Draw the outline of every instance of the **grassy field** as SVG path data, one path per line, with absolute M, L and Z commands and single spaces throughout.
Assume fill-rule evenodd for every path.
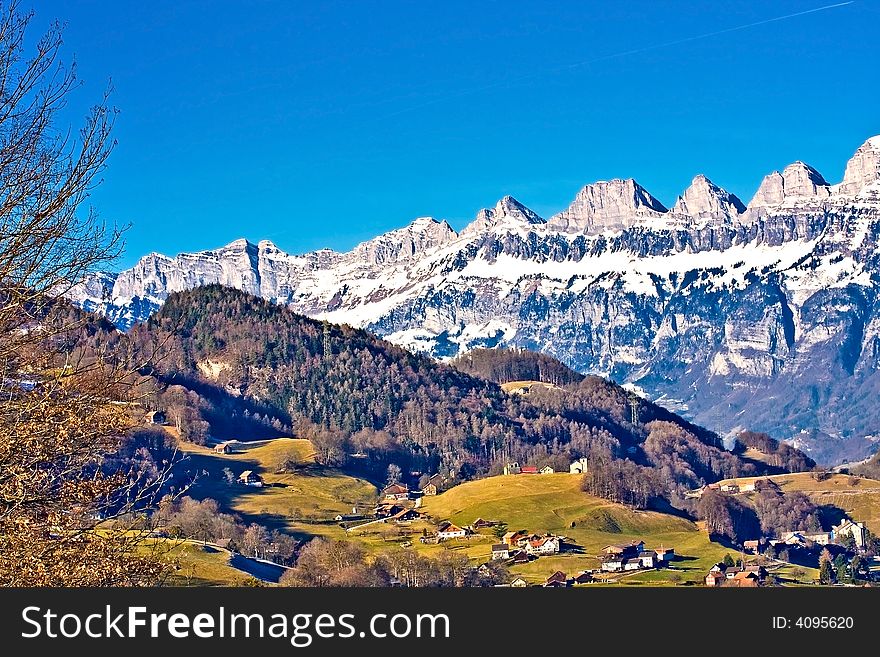
M 212 449 L 182 442 L 180 446 L 188 459 L 177 468 L 199 477 L 187 494 L 199 499 L 212 498 L 218 501 L 225 510 L 239 514 L 248 522 L 258 521 L 266 526 L 284 529 L 301 539 L 316 536 L 342 537 L 345 533 L 332 518 L 338 514 L 350 513 L 353 507 L 363 508 L 372 507 L 377 497 L 377 488 L 367 481 L 333 469 L 324 468 L 314 463 L 314 453 L 308 440 L 280 438 L 275 440 L 235 444 L 232 454 L 215 454 Z M 226 468 L 237 478 L 244 470 L 251 469 L 261 476 L 265 484 L 262 488 L 245 487 L 236 483 L 228 483 L 224 474 Z M 279 472 L 279 467 L 285 462 L 297 464 L 291 472 Z
M 547 388 L 557 388 L 558 386 L 540 381 L 526 380 L 514 381 L 502 384 L 501 387 L 504 391 L 509 393 L 531 387 L 536 386 Z
M 249 574 L 232 566 L 232 555 L 227 551 L 190 542 L 184 542 L 161 539 L 149 539 L 140 547 L 144 551 L 149 551 L 163 561 L 173 565 L 173 570 L 166 584 L 173 586 L 240 586 L 253 579 Z
M 645 541 L 648 547 L 673 547 L 680 557 L 670 569 L 611 578 L 627 584 L 668 584 L 678 580 L 682 583 L 701 583 L 708 569 L 731 550 L 709 541 L 707 533 L 695 523 L 672 515 L 648 511 L 638 511 L 588 495 L 580 490 L 581 476 L 562 473 L 547 475 L 493 477 L 463 484 L 433 498 L 425 498 L 422 509 L 436 519 L 449 519 L 458 524 L 469 524 L 479 517 L 505 522 L 510 530 L 525 529 L 535 532 L 549 532 L 567 537 L 579 547 L 579 551 L 550 557 L 542 557 L 530 563 L 512 567 L 511 572 L 533 582 L 541 581 L 558 569 L 571 575 L 581 570 L 598 567 L 600 550 L 606 545 L 638 539 Z M 489 558 L 492 538 L 485 544 L 471 546 L 469 553 L 484 560 Z
M 767 477 L 780 486 L 781 490 L 785 492 L 799 491 L 805 493 L 818 505 L 833 505 L 843 510 L 853 519 L 864 523 L 875 535 L 880 533 L 880 481 L 840 474 L 832 474 L 822 481 L 817 481 L 810 472 L 778 475 Z M 726 481 L 744 482 L 753 481 L 760 478 L 741 478 Z
M 581 476 L 568 474 L 497 476 L 461 484 L 438 496 L 423 498 L 422 510 L 428 518 L 403 525 L 376 523 L 348 533 L 333 520 L 334 515 L 372 507 L 378 496 L 377 488 L 363 479 L 315 464 L 312 446 L 305 440 L 284 438 L 267 441 L 235 444 L 232 454 L 218 454 L 209 448 L 180 443 L 188 459 L 182 468 L 199 477 L 188 493 L 196 498 L 215 498 L 225 510 L 241 515 L 245 520 L 283 529 L 302 539 L 318 536 L 358 540 L 373 554 L 396 549 L 411 549 L 433 557 L 447 550 L 467 556 L 474 564 L 488 561 L 496 538 L 489 529 L 469 538 L 424 545 L 418 539 L 423 533 L 433 531 L 442 519 L 466 526 L 479 518 L 507 523 L 508 529 L 562 535 L 576 548 L 562 554 L 511 567 L 511 572 L 537 584 L 558 569 L 572 576 L 579 571 L 598 567 L 603 546 L 643 539 L 648 548 L 673 547 L 678 557 L 670 568 L 608 577 L 610 585 L 699 585 L 711 566 L 733 550 L 710 540 L 704 528 L 684 517 L 653 511 L 640 511 L 588 495 L 580 490 Z M 855 483 L 846 475 L 835 475 L 819 483 L 806 474 L 773 476 L 784 490 L 803 490 L 818 503 L 837 505 L 876 531 L 880 528 L 880 482 L 862 479 Z M 183 565 L 175 576 L 188 582 L 237 584 L 246 581 L 250 575 L 230 565 L 228 554 L 201 551 L 185 543 L 178 558 Z M 224 472 L 228 468 L 235 477 L 248 468 L 260 474 L 267 486 L 257 489 L 227 482 Z M 810 582 L 816 578 L 815 571 L 782 565 L 776 572 L 782 579 Z M 280 472 L 283 464 L 296 466 Z

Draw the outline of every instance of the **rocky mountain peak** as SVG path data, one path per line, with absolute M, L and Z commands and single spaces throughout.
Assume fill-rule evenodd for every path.
M 734 217 L 745 211 L 745 206 L 739 198 L 716 185 L 703 174 L 698 174 L 683 195 L 678 198 L 672 210 L 673 213 L 699 218 L 718 218 L 722 219 Z
M 500 199 L 493 209 L 482 209 L 477 215 L 474 221 L 462 230 L 462 235 L 478 234 L 483 233 L 503 223 L 534 225 L 546 223 L 545 220 L 511 196 L 507 195 Z
M 357 246 L 349 255 L 350 259 L 363 260 L 370 264 L 379 265 L 411 260 L 425 253 L 426 251 L 442 245 L 456 238 L 457 234 L 446 221 L 439 221 L 431 217 L 422 217 L 416 219 L 407 226 L 381 235 Z
M 824 198 L 830 195 L 830 186 L 821 174 L 811 166 L 801 161 L 796 161 L 785 168 L 782 173 L 775 171 L 765 177 L 756 193 L 749 204 L 748 208 L 766 208 L 780 206 L 789 198 Z
M 839 187 L 839 193 L 847 195 L 856 195 L 866 186 L 880 180 L 880 136 L 873 136 L 857 149 L 854 155 L 848 162 L 846 167 L 843 181 Z
M 548 220 L 548 226 L 567 232 L 582 232 L 588 234 L 596 234 L 608 230 L 620 230 L 632 227 L 642 219 L 658 217 L 668 211 L 662 204 L 633 179 L 615 179 L 608 181 L 600 181 L 584 187 L 577 195 L 569 208 Z

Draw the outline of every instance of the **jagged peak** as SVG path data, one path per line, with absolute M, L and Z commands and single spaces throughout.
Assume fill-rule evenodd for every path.
M 825 179 L 816 169 L 802 161 L 797 161 L 784 168 L 782 172 L 774 171 L 765 177 L 748 206 L 751 209 L 776 207 L 782 205 L 788 198 L 827 198 L 831 192 L 831 188 Z
M 480 210 L 474 221 L 464 228 L 460 234 L 464 235 L 483 233 L 503 223 L 534 225 L 546 223 L 544 219 L 510 195 L 504 195 L 493 208 Z
M 745 211 L 745 206 L 738 197 L 715 184 L 703 174 L 699 174 L 693 178 L 690 185 L 677 200 L 671 211 L 672 213 L 699 218 L 730 218 L 738 215 Z
M 617 178 L 607 181 L 600 181 L 587 185 L 580 190 L 569 208 L 548 220 L 548 225 L 567 232 L 599 233 L 608 230 L 618 230 L 628 228 L 635 224 L 635 219 L 657 217 L 667 212 L 665 206 L 632 178 L 626 179 Z
M 838 192 L 845 195 L 856 195 L 867 186 L 880 180 L 880 135 L 868 139 L 858 148 L 846 166 L 843 182 L 838 187 Z

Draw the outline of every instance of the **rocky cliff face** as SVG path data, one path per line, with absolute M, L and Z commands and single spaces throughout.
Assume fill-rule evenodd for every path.
M 580 371 L 605 374 L 719 432 L 747 426 L 796 443 L 821 462 L 858 458 L 874 450 L 880 440 L 880 294 L 880 137 L 859 147 L 839 185 L 830 185 L 816 170 L 800 161 L 767 176 L 746 209 L 740 200 L 699 175 L 669 211 L 633 180 L 602 182 L 582 188 L 568 209 L 546 221 L 509 196 L 483 212 L 459 235 L 447 223 L 425 218 L 342 253 L 326 250 L 294 257 L 266 241 L 255 245 L 242 239 L 220 249 L 170 258 L 152 253 L 128 271 L 92 276 L 72 296 L 81 306 L 104 313 L 123 329 L 151 314 L 170 292 L 209 283 L 224 283 L 287 305 L 305 314 L 364 327 L 396 343 L 446 358 L 476 346 L 515 345 L 549 353 Z

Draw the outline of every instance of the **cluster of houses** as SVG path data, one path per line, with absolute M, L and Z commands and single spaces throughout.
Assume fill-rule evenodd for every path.
M 693 499 L 699 499 L 708 491 L 716 491 L 730 495 L 753 492 L 764 484 L 770 485 L 770 480 L 753 480 L 739 483 L 733 482 L 721 482 L 708 484 L 686 492 L 685 497 Z
M 601 570 L 607 572 L 620 572 L 660 568 L 672 561 L 675 555 L 674 548 L 661 547 L 656 549 L 646 549 L 644 541 L 639 540 L 630 543 L 605 546 L 603 550 L 604 555 L 601 562 Z
M 782 547 L 794 547 L 806 549 L 810 549 L 815 546 L 825 546 L 840 542 L 851 535 L 856 550 L 861 551 L 867 547 L 869 532 L 863 523 L 847 519 L 833 527 L 831 531 L 812 532 L 808 531 L 790 531 L 782 533 L 778 538 L 762 538 L 744 541 L 743 546 L 745 551 L 754 554 L 762 553 L 767 546 Z
M 527 563 L 531 560 L 539 557 L 557 554 L 562 552 L 563 538 L 550 534 L 534 534 L 525 530 L 509 531 L 504 535 L 501 543 L 492 545 L 491 552 L 491 559 L 505 561 L 514 564 Z
M 539 469 L 537 466 L 527 465 L 521 465 L 517 462 L 509 462 L 504 465 L 503 472 L 504 475 L 517 475 L 540 474 L 551 474 L 555 473 L 555 469 L 548 465 Z
M 740 566 L 717 563 L 710 570 L 705 579 L 706 586 L 713 587 L 755 587 L 762 586 L 765 582 L 767 575 L 766 569 L 762 565 L 748 564 Z

